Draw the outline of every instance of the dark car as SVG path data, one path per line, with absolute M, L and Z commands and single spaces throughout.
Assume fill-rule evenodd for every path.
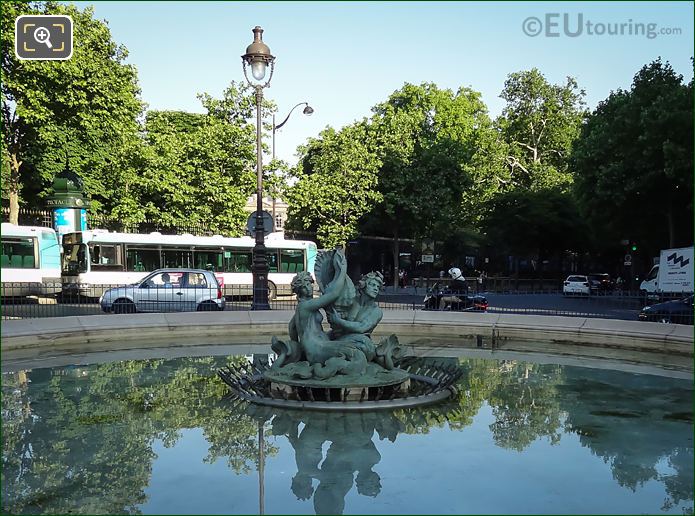
M 605 273 L 594 273 L 588 275 L 590 290 L 593 293 L 608 293 L 612 291 L 614 287 L 614 283 L 609 274 Z
M 692 294 L 684 298 L 676 300 L 664 302 L 644 307 L 639 314 L 639 319 L 645 321 L 652 321 L 666 323 L 689 324 L 693 324 L 693 296 Z

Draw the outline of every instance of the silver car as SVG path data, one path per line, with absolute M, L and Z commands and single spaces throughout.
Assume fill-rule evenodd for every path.
M 103 311 L 117 313 L 195 311 L 207 311 L 224 310 L 225 300 L 220 286 L 213 272 L 197 269 L 177 268 L 157 269 L 138 283 L 121 287 L 117 287 L 106 290 L 99 301 Z

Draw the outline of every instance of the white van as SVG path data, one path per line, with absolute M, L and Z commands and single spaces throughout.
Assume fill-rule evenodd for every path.
M 657 297 L 661 294 L 682 293 L 693 293 L 693 246 L 685 248 L 680 248 L 661 250 L 660 255 L 659 263 L 654 265 L 645 279 L 640 286 L 640 292 L 651 298 Z

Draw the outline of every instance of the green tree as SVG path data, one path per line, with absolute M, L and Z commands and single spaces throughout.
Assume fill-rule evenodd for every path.
M 47 188 L 56 173 L 64 168 L 67 156 L 72 170 L 77 171 L 84 181 L 86 193 L 92 197 L 92 207 L 98 209 L 113 192 L 105 187 L 108 182 L 108 158 L 137 131 L 136 118 L 142 111 L 135 67 L 124 63 L 128 53 L 124 47 L 113 42 L 107 24 L 93 18 L 93 9 L 88 7 L 83 12 L 72 5 L 65 6 L 56 2 L 2 2 L 1 42 L 2 48 L 2 79 L 3 161 L 9 164 L 8 178 L 3 193 L 10 203 L 10 221 L 16 224 L 21 192 L 25 190 L 24 199 L 39 199 L 47 193 Z M 16 58 L 14 51 L 14 19 L 21 14 L 63 14 L 71 16 L 74 24 L 74 48 L 72 58 L 65 61 L 22 61 Z
M 693 218 L 693 82 L 685 84 L 681 75 L 676 74 L 670 64 L 659 59 L 642 68 L 635 76 L 630 90 L 618 90 L 601 102 L 589 118 L 573 154 L 577 195 L 588 218 L 598 229 L 606 242 L 615 242 L 627 238 L 639 241 L 650 257 L 661 248 L 692 244 Z
M 133 139 L 113 156 L 111 179 L 114 193 L 107 211 L 120 221 L 133 223 L 150 220 L 167 225 L 198 223 L 206 225 L 210 231 L 236 236 L 242 234 L 248 214 L 244 211 L 244 207 L 255 186 L 255 125 L 248 122 L 252 105 L 248 87 L 238 87 L 233 81 L 219 100 L 205 93 L 198 96 L 208 113 L 204 114 L 175 111 L 149 111 L 146 116 L 142 137 Z M 269 103 L 264 109 L 273 109 Z
M 584 105 L 584 91 L 580 90 L 575 79 L 568 77 L 566 83 L 561 85 L 550 84 L 537 68 L 509 74 L 500 97 L 507 102 L 502 114 L 496 121 L 508 149 L 506 159 L 510 172 L 513 186 L 531 189 L 540 189 L 558 187 L 567 188 L 572 180 L 569 168 L 569 161 L 573 143 L 578 137 L 585 114 Z
M 394 270 L 398 269 L 399 237 L 432 238 L 439 240 L 451 239 L 460 229 L 476 225 L 479 213 L 469 208 L 477 203 L 474 199 L 485 198 L 506 181 L 500 145 L 479 93 L 467 88 L 461 88 L 455 92 L 427 83 L 417 86 L 408 83 L 391 95 L 387 101 L 374 107 L 372 121 L 379 143 L 378 153 L 383 163 L 379 171 L 379 189 L 383 196 L 383 201 L 372 215 L 377 222 L 372 227 L 388 228 L 394 242 L 393 250 Z M 394 284 L 398 279 L 394 273 Z
M 589 245 L 589 230 L 572 195 L 557 188 L 534 191 L 519 189 L 499 194 L 488 203 L 488 211 L 482 223 L 488 238 L 488 243 L 501 252 L 515 254 L 536 256 L 540 265 L 546 259 L 561 255 L 564 250 L 586 250 Z
M 289 228 L 314 229 L 322 246 L 329 248 L 339 245 L 345 245 L 349 239 L 357 235 L 358 220 L 382 199 L 377 189 L 377 172 L 381 164 L 374 151 L 374 145 L 366 122 L 362 121 L 336 131 L 330 127 L 321 132 L 318 138 L 310 140 L 306 146 L 300 149 L 301 159 L 294 172 L 297 182 L 287 190 Z

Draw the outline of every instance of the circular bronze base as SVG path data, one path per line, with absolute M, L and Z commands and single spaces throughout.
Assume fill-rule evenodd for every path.
M 220 378 L 230 387 L 235 396 L 250 402 L 262 405 L 298 409 L 359 411 L 385 409 L 404 408 L 438 402 L 456 393 L 455 384 L 461 376 L 461 369 L 457 367 L 432 366 L 411 361 L 398 364 L 400 368 L 389 371 L 389 378 L 383 377 L 379 380 L 366 377 L 352 378 L 348 380 L 348 376 L 330 378 L 330 382 L 323 380 L 279 377 L 265 367 L 247 367 L 235 368 L 229 367 L 218 371 Z
M 375 364 L 370 364 L 365 374 L 357 375 L 346 375 L 340 374 L 326 379 L 314 378 L 289 377 L 283 369 L 269 369 L 263 372 L 263 377 L 270 382 L 292 386 L 319 388 L 362 388 L 385 387 L 400 384 L 408 379 L 408 374 L 405 370 L 397 369 L 387 370 Z
M 406 392 L 409 386 L 409 374 L 405 371 L 398 369 L 387 370 L 375 364 L 369 364 L 368 372 L 361 375 L 337 375 L 327 379 L 309 378 L 288 378 L 286 373 L 282 370 L 268 369 L 263 374 L 263 378 L 270 382 L 270 392 L 278 397 L 284 397 L 297 400 L 306 399 L 318 401 L 358 401 L 378 399 L 383 397 L 385 393 L 388 395 Z

